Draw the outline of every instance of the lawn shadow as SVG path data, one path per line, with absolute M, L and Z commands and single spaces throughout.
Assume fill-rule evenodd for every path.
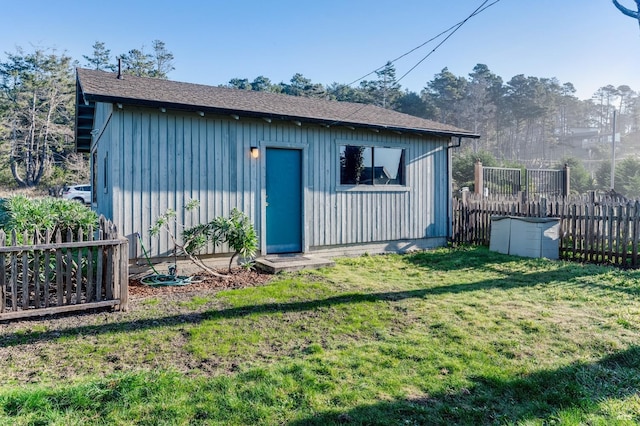
M 468 283 L 453 284 L 410 290 L 370 293 L 348 293 L 323 299 L 278 303 L 269 303 L 206 311 L 199 313 L 192 313 L 164 316 L 106 324 L 81 326 L 57 330 L 38 331 L 27 333 L 23 331 L 0 334 L 0 348 L 21 345 L 27 345 L 40 341 L 55 340 L 62 336 L 93 335 L 135 331 L 199 323 L 205 320 L 221 320 L 245 317 L 250 315 L 309 311 L 341 305 L 383 301 L 390 302 L 423 298 L 445 294 L 454 294 L 490 290 L 505 290 L 535 286 L 556 281 L 566 281 L 568 267 L 572 277 L 581 277 L 571 265 L 567 265 L 551 271 L 529 272 L 515 271 L 504 277 Z M 409 257 L 409 261 L 425 262 L 425 258 L 415 255 Z M 640 289 L 620 289 L 635 295 L 640 295 Z M 498 259 L 504 261 L 514 261 L 510 256 L 498 255 Z M 441 256 L 451 258 L 450 254 L 439 254 L 426 259 L 437 259 Z M 600 285 L 588 283 L 579 285 L 592 286 L 601 289 Z M 495 256 L 490 253 L 491 263 L 495 263 Z M 479 258 L 485 258 L 483 251 L 476 251 L 480 253 Z M 583 275 L 590 275 L 590 271 L 585 269 Z M 610 291 L 618 290 L 617 288 L 605 287 Z M 428 267 L 433 267 L 431 261 Z
M 457 284 L 411 290 L 370 293 L 348 293 L 323 299 L 278 303 L 270 303 L 237 307 L 193 313 L 166 316 L 104 324 L 73 327 L 60 330 L 35 331 L 26 333 L 22 331 L 1 334 L 0 347 L 5 347 L 35 343 L 39 341 L 54 340 L 63 336 L 86 335 L 97 335 L 111 333 L 136 331 L 187 324 L 195 324 L 207 320 L 219 320 L 239 318 L 257 314 L 270 314 L 292 312 L 301 312 L 348 304 L 366 303 L 382 301 L 393 302 L 409 299 L 423 298 L 433 295 L 450 294 L 495 289 L 506 289 L 536 284 L 549 277 L 546 273 L 533 280 L 530 273 L 525 280 L 522 273 L 518 273 L 503 279 L 489 280 L 471 283 Z
M 575 363 L 559 369 L 539 371 L 524 377 L 506 380 L 489 377 L 474 377 L 472 386 L 451 392 L 429 395 L 414 395 L 405 399 L 360 406 L 347 411 L 331 410 L 291 422 L 289 426 L 316 425 L 320 426 L 350 424 L 369 425 L 408 424 L 415 425 L 502 424 L 542 420 L 543 424 L 551 423 L 563 423 L 562 416 L 568 416 L 574 423 L 583 423 L 586 419 L 581 415 L 598 411 L 597 405 L 609 399 L 622 399 L 640 393 L 640 347 L 635 346 L 592 363 Z M 640 413 L 635 413 L 635 418 L 628 420 L 640 423 Z

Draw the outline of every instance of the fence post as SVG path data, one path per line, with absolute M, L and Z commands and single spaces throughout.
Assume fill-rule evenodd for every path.
M 569 165 L 565 162 L 564 169 L 564 177 L 563 188 L 564 194 L 563 194 L 565 197 L 569 196 L 570 192 L 570 169 Z
M 468 201 L 469 192 L 469 188 L 467 187 L 463 187 L 461 190 L 461 198 L 463 205 L 466 205 Z
M 120 275 L 119 279 L 120 291 L 120 311 L 128 311 L 128 300 L 129 296 L 128 289 L 128 277 L 129 273 L 128 268 L 129 268 L 128 257 L 129 252 L 128 247 L 128 241 L 126 238 L 123 243 L 120 247 L 120 256 L 119 260 L 120 264 Z
M 475 194 L 484 195 L 483 182 L 483 169 L 481 161 L 478 159 L 475 164 L 474 169 L 474 190 Z

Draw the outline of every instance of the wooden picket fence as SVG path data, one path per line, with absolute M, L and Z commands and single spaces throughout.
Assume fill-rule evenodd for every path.
M 612 264 L 627 268 L 639 268 L 640 264 L 638 256 L 640 237 L 640 201 L 633 201 L 591 196 L 568 198 L 544 198 L 525 202 L 518 198 L 493 198 L 470 195 L 465 200 L 455 199 L 454 204 L 452 241 L 454 245 L 468 244 L 489 246 L 491 230 L 491 216 L 541 217 L 560 218 L 560 240 L 559 255 L 561 259 L 593 263 Z
M 53 234 L 49 231 L 18 234 L 14 232 L 8 235 L 0 230 L 0 320 L 5 320 L 108 307 L 127 311 L 128 303 L 128 239 L 118 236 L 116 225 L 100 216 L 98 230 L 79 230 L 75 235 L 70 231 L 63 235 L 60 231 Z

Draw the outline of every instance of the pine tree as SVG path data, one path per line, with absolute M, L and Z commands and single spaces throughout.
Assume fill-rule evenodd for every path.
M 368 96 L 369 103 L 373 103 L 384 108 L 391 109 L 395 109 L 397 101 L 402 95 L 399 84 L 396 79 L 394 65 L 389 61 L 375 73 L 378 79 L 370 81 L 365 80 L 360 83 L 360 87 Z
M 174 56 L 171 52 L 167 50 L 165 43 L 159 40 L 154 40 L 152 43 L 153 53 L 146 53 L 143 45 L 140 49 L 133 49 L 124 54 L 119 55 L 123 62 L 124 69 L 124 73 L 134 75 L 140 77 L 149 77 L 163 79 L 168 79 L 168 73 L 175 69 L 173 65 Z
M 115 71 L 116 65 L 112 62 L 111 57 L 111 52 L 108 48 L 107 50 L 104 42 L 96 41 L 92 47 L 94 49 L 92 56 L 83 55 L 83 58 L 87 61 L 85 66 L 89 67 L 96 70 Z
M 459 112 L 462 108 L 464 101 L 466 91 L 467 81 L 464 77 L 457 77 L 445 67 L 440 73 L 435 75 L 433 80 L 427 84 L 427 87 L 423 90 L 422 94 L 425 101 L 432 104 L 435 108 L 436 115 L 435 120 L 448 124 L 459 125 Z
M 150 76 L 155 78 L 166 79 L 168 78 L 168 73 L 175 69 L 173 65 L 174 55 L 166 49 L 165 43 L 159 40 L 152 41 L 154 68 L 150 73 Z
M 153 56 L 144 52 L 144 46 L 140 49 L 130 49 L 127 53 L 120 55 L 123 63 L 124 73 L 140 77 L 151 77 L 155 70 Z

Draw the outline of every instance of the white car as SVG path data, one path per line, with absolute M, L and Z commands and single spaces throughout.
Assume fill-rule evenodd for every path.
M 91 189 L 91 185 L 83 184 L 85 185 L 79 185 L 65 186 L 62 193 L 62 198 L 67 199 L 73 200 L 81 202 L 85 204 L 90 204 L 92 195 Z

